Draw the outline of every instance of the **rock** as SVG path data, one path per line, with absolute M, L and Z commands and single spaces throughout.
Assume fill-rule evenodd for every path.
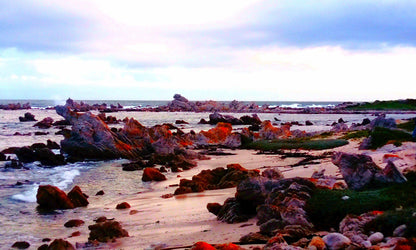
M 15 242 L 12 246 L 12 248 L 22 249 L 26 249 L 30 247 L 30 244 L 28 242 L 24 241 L 19 241 Z
M 189 124 L 189 123 L 183 120 L 177 120 L 176 119 L 175 124 Z
M 239 242 L 242 244 L 263 244 L 267 243 L 270 238 L 270 237 L 263 235 L 259 233 L 254 233 L 252 232 L 240 238 Z
M 26 112 L 23 117 L 19 117 L 19 121 L 22 122 L 38 121 L 35 118 L 35 116 L 29 112 Z
M 76 231 L 72 233 L 71 234 L 69 237 L 76 237 L 81 235 L 81 232 L 80 231 Z
M 367 125 L 371 123 L 371 120 L 367 118 L 364 118 L 362 122 L 361 123 L 362 127 L 363 126 Z
M 395 120 L 392 118 L 385 119 L 385 115 L 380 115 L 375 119 L 371 121 L 370 125 L 370 129 L 372 130 L 376 127 L 380 127 L 392 129 L 397 127 Z
M 187 98 L 184 97 L 179 94 L 176 94 L 173 96 L 174 100 L 182 102 L 189 102 Z
M 368 237 L 368 241 L 373 245 L 375 245 L 383 241 L 384 237 L 384 236 L 381 232 L 377 232 L 372 234 Z
M 36 156 L 33 150 L 28 147 L 22 147 L 20 148 L 16 148 L 14 151 L 19 160 L 20 161 L 24 163 L 30 163 L 36 161 Z
M 72 190 L 68 193 L 68 197 L 74 205 L 76 207 L 84 207 L 88 205 L 89 203 L 87 199 L 88 197 L 83 193 L 82 192 L 79 186 L 74 186 Z
M 48 250 L 48 245 L 47 244 L 43 244 L 39 247 L 38 248 L 37 250 Z
M 269 179 L 280 180 L 278 179 L 283 179 L 284 177 L 280 170 L 276 169 L 268 169 L 264 170 L 261 174 L 261 176 L 265 177 Z
M 192 177 L 192 180 L 181 180 L 179 187 L 175 192 L 175 194 L 182 194 L 188 192 L 201 192 L 204 190 L 211 190 L 228 188 L 237 186 L 240 182 L 250 177 L 258 176 L 258 171 L 254 170 L 249 170 L 245 169 L 239 164 L 229 164 L 226 169 L 220 167 L 212 170 L 203 170 L 198 174 Z
M 162 198 L 166 199 L 174 197 L 174 194 L 170 193 L 168 194 L 161 195 L 161 199 Z
M 207 131 L 201 131 L 196 137 L 196 144 L 199 145 L 217 144 L 221 144 L 225 142 L 228 136 L 232 135 L 232 128 L 231 124 L 219 122 L 216 127 L 211 129 Z
M 51 117 L 47 117 L 45 118 L 39 122 L 34 125 L 34 127 L 37 127 L 43 129 L 47 129 L 51 127 L 52 127 L 52 125 L 54 121 Z
M 101 190 L 97 192 L 96 195 L 96 196 L 100 196 L 105 194 L 103 190 Z
M 406 181 L 406 180 L 395 167 L 392 162 L 389 167 L 384 170 L 380 168 L 372 161 L 371 157 L 366 155 L 350 154 L 339 152 L 334 154 L 332 158 L 332 162 L 339 168 L 343 177 L 347 184 L 350 189 L 359 191 L 359 190 L 383 187 L 387 184 L 396 183 L 402 183 Z
M 220 211 L 222 207 L 223 206 L 218 203 L 208 203 L 207 206 L 207 210 L 211 213 L 215 215 L 219 215 L 218 214 Z
M 252 114 L 252 116 L 246 116 L 248 115 L 240 117 L 240 119 L 242 123 L 242 124 L 247 125 L 257 126 L 261 124 L 262 122 L 258 116 L 257 114 Z
M 241 205 L 236 199 L 237 198 L 228 198 L 224 203 L 217 215 L 217 219 L 223 222 L 230 223 L 228 224 L 243 222 L 247 221 L 251 216 L 252 215 L 247 214 L 244 209 Z
M 307 120 L 306 122 L 305 120 L 305 125 L 308 126 L 314 125 L 313 124 L 311 121 Z
M 78 227 L 84 224 L 85 222 L 83 220 L 77 219 L 72 219 L 74 220 L 70 220 L 65 223 L 64 226 L 70 228 L 74 227 Z
M 166 176 L 161 173 L 158 169 L 154 168 L 145 168 L 143 172 L 142 181 L 146 182 L 151 181 L 163 181 L 167 179 Z
M 0 153 L 0 161 L 6 161 L 7 158 L 5 154 L 1 152 Z
M 121 202 L 123 203 L 117 204 L 116 209 L 126 209 L 131 207 L 129 203 L 125 202 Z
M 201 242 L 197 242 L 192 246 L 191 250 L 215 250 L 217 249 L 213 246 L 205 242 L 199 241 Z
M 40 208 L 51 210 L 56 209 L 71 209 L 75 207 L 71 200 L 68 197 L 63 191 L 58 188 L 54 186 L 48 185 L 40 185 L 38 189 L 36 197 L 37 199 L 37 203 L 39 204 Z
M 281 219 L 279 208 L 278 206 L 267 204 L 264 204 L 257 206 L 256 210 L 257 214 L 257 220 L 258 218 L 257 225 L 260 225 L 274 219 L 278 220 L 282 220 Z
M 287 138 L 291 136 L 290 127 L 292 125 L 283 125 L 279 128 L 280 127 L 274 127 L 269 120 L 265 120 L 267 121 L 263 121 L 261 125 L 261 129 L 259 131 L 259 139 L 270 140 L 283 138 Z
M 67 163 L 66 162 L 63 155 L 57 155 L 53 153 L 51 149 L 47 148 L 40 148 L 34 150 L 35 159 L 38 161 L 40 161 L 42 165 L 47 166 L 59 166 L 64 165 Z
M 404 237 L 407 230 L 407 226 L 404 224 L 402 225 L 401 225 L 394 229 L 393 234 L 394 237 Z
M 379 214 L 377 213 L 372 212 L 368 212 L 368 213 L 361 214 L 360 216 L 350 215 L 348 215 L 340 222 L 339 227 L 339 232 L 350 239 L 353 242 L 359 245 L 364 245 L 365 243 L 364 242 L 368 240 L 368 237 L 365 232 L 365 225 L 369 223 L 375 219 Z
M 339 132 L 344 132 L 349 130 L 349 128 L 347 124 L 343 123 L 337 123 L 333 125 L 332 126 L 332 127 L 330 131 L 338 133 Z
M 338 121 L 338 123 L 344 123 L 346 122 L 342 119 L 344 118 L 339 118 Z
M 131 171 L 142 170 L 147 167 L 152 167 L 155 165 L 149 161 L 147 162 L 146 162 L 142 160 L 138 160 L 138 161 L 131 162 L 122 164 L 122 170 L 125 171 Z
M 244 123 L 241 120 L 230 115 L 223 115 L 216 111 L 214 113 L 209 115 L 209 119 L 208 123 L 213 125 L 217 124 L 221 122 L 224 123 L 228 123 L 232 125 L 240 125 Z
M 53 149 L 60 149 L 60 148 L 59 144 L 55 142 L 48 139 L 47 142 L 46 146 L 48 147 L 46 148 Z
M 323 237 L 323 239 L 328 249 L 328 250 L 332 250 L 343 249 L 351 244 L 351 240 L 343 235 L 339 233 L 329 233 L 329 234 Z
M 284 227 L 284 223 L 280 220 L 274 219 L 270 219 L 270 220 L 260 225 L 259 230 L 260 228 L 260 233 L 266 235 L 272 235 L 272 233 L 278 229 L 282 229 Z
M 88 240 L 93 241 L 93 240 L 97 240 L 100 242 L 107 242 L 112 240 L 116 238 L 126 237 L 130 237 L 127 231 L 122 228 L 120 223 L 117 221 L 104 221 L 106 222 L 97 223 L 93 225 L 87 226 L 90 231 L 90 232 Z
M 324 240 L 320 237 L 318 236 L 314 236 L 308 245 L 308 249 L 323 250 L 325 249 L 325 244 Z
M 48 246 L 48 250 L 75 250 L 75 249 L 72 244 L 67 241 L 66 241 L 62 239 L 56 239 Z
M 11 159 L 10 162 L 7 162 L 4 167 L 7 169 L 10 168 L 15 169 L 19 169 L 24 168 L 23 164 L 19 161 L 14 159 Z
M 243 248 L 235 244 L 231 243 L 227 243 L 225 244 L 216 244 L 215 247 L 217 250 L 242 250 Z

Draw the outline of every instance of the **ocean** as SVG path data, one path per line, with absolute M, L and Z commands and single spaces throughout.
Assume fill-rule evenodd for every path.
M 4 169 L 6 162 L 0 162 L 0 229 L 0 249 L 9 249 L 13 242 L 20 240 L 41 243 L 43 238 L 61 238 L 68 235 L 68 230 L 62 226 L 68 219 L 76 217 L 76 213 L 80 212 L 87 219 L 102 215 L 102 207 L 111 207 L 126 196 L 138 193 L 159 192 L 163 191 L 164 187 L 157 184 L 140 182 L 141 171 L 132 173 L 121 171 L 121 164 L 127 160 L 115 160 L 111 161 L 79 162 L 57 167 L 49 168 L 42 167 L 38 162 L 23 165 L 24 169 Z M 63 119 L 54 110 L 45 108 L 59 104 L 53 101 L 21 100 L 2 100 L 0 103 L 30 103 L 34 109 L 28 110 L 0 110 L 0 151 L 10 147 L 30 146 L 34 143 L 45 143 L 48 139 L 59 143 L 64 137 L 54 134 L 58 131 L 56 128 L 44 129 L 33 127 L 35 122 L 19 122 L 18 117 L 29 111 L 33 114 L 38 121 L 46 117 L 52 117 L 55 121 Z M 41 214 L 36 209 L 36 193 L 38 185 L 49 184 L 57 186 L 67 192 L 75 185 L 81 186 L 83 191 L 91 197 L 92 203 L 86 208 L 79 208 L 69 211 L 59 211 L 53 214 Z M 333 122 L 341 118 L 349 125 L 353 123 L 360 123 L 364 118 L 375 119 L 371 114 L 259 114 L 261 120 L 277 121 L 281 123 L 297 121 L 303 125 L 307 119 L 315 125 L 309 126 L 293 126 L 292 129 L 299 129 L 309 131 L 329 130 Z M 120 119 L 127 117 L 133 117 L 145 126 L 151 126 L 164 123 L 174 123 L 177 119 L 186 120 L 189 124 L 179 126 L 185 131 L 195 130 L 193 131 L 207 130 L 213 126 L 197 124 L 202 118 L 208 120 L 209 113 L 173 112 L 139 112 L 134 111 L 110 113 Z M 163 101 L 106 101 L 85 101 L 91 104 L 97 103 L 118 104 L 134 107 L 140 106 L 154 106 L 167 104 Z M 302 106 L 315 105 L 336 105 L 336 103 L 302 103 L 286 102 L 287 105 L 298 105 Z M 414 117 L 414 114 L 387 114 L 387 117 L 398 119 Z M 102 198 L 97 198 L 93 195 L 100 190 L 106 190 L 106 195 Z M 173 173 L 167 173 L 168 179 L 177 176 Z M 34 135 L 39 131 L 48 133 L 45 135 Z M 282 105 L 282 103 L 273 102 L 269 105 Z M 238 117 L 245 115 L 236 113 L 231 115 Z M 84 229 L 83 234 L 87 234 L 87 229 Z M 236 130 L 242 126 L 234 126 Z M 123 124 L 114 126 L 120 128 Z M 15 155 L 8 155 L 14 159 Z

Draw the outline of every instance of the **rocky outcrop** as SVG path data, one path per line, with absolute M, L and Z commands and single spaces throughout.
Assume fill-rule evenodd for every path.
M 88 197 L 87 195 L 83 193 L 79 186 L 74 186 L 72 190 L 67 194 L 68 198 L 69 198 L 75 207 L 84 207 L 88 205 L 89 203 L 87 199 Z
M 353 190 L 362 190 L 383 187 L 388 184 L 395 183 L 402 183 L 406 181 L 406 179 L 394 165 L 393 162 L 389 162 L 387 166 L 383 169 L 382 169 L 375 164 L 370 156 L 355 154 L 350 154 L 339 152 L 334 154 L 331 161 L 340 169 L 341 173 L 349 188 Z
M 26 112 L 22 118 L 20 115 L 19 120 L 21 122 L 25 122 L 38 121 L 34 118 L 36 117 L 31 113 L 30 112 Z
M 16 110 L 27 109 L 31 109 L 31 107 L 30 103 L 23 103 L 25 104 L 17 103 L 11 103 L 7 104 L 0 104 L 0 109 L 9 110 Z
M 259 136 L 261 139 L 268 140 L 278 139 L 283 138 L 287 138 L 291 136 L 290 126 L 292 126 L 290 124 L 286 124 L 281 126 L 280 128 L 278 127 L 274 127 L 271 122 L 272 121 L 266 120 L 261 123 L 261 127 L 259 131 Z
M 16 148 L 14 152 L 20 161 L 24 163 L 30 163 L 36 161 L 40 161 L 43 166 L 57 166 L 64 165 L 67 163 L 66 162 L 63 156 L 59 154 L 57 155 L 53 153 L 51 149 L 49 149 L 46 145 L 42 144 L 36 145 L 35 144 L 30 147 L 26 147 Z
M 179 186 L 175 191 L 175 195 L 194 192 L 201 192 L 205 190 L 209 190 L 229 188 L 237 186 L 240 182 L 248 178 L 258 176 L 260 171 L 254 170 L 248 170 L 242 167 L 238 164 L 229 164 L 226 169 L 221 167 L 211 170 L 202 170 L 199 174 L 192 177 L 192 180 L 181 179 Z

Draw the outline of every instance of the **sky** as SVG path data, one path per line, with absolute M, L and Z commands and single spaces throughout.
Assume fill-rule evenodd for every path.
M 117 99 L 136 100 L 171 100 L 176 92 L 192 100 L 338 101 L 366 101 L 416 98 L 415 66 L 416 58 L 416 1 L 379 0 L 319 1 L 295 0 L 174 0 L 131 1 L 123 0 L 42 0 L 0 0 L 0 99 L 50 99 L 61 100 L 69 97 L 79 100 Z

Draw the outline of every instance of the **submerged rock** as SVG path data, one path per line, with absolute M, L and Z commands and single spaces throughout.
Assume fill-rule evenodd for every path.
M 38 121 L 35 118 L 35 116 L 29 112 L 26 112 L 23 117 L 19 117 L 19 121 L 22 122 Z

